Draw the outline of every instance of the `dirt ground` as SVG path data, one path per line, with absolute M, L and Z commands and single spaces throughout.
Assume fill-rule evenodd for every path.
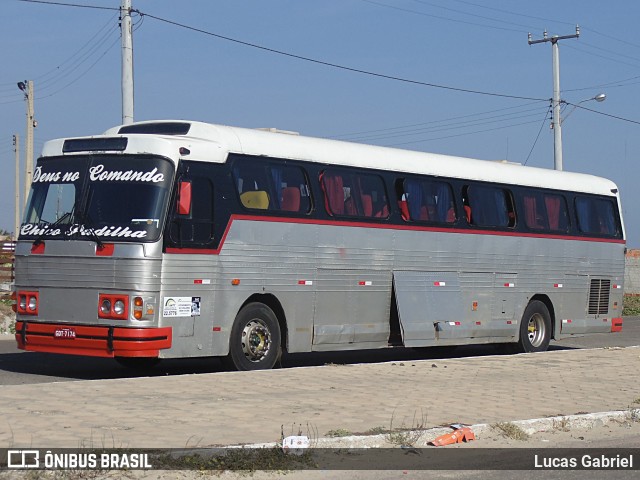
M 582 470 L 566 471 L 517 471 L 495 470 L 472 471 L 440 470 L 435 471 L 423 470 L 395 470 L 391 471 L 369 470 L 317 470 L 312 469 L 300 471 L 255 471 L 251 472 L 185 471 L 157 471 L 101 472 L 95 477 L 96 472 L 30 472 L 28 477 L 10 472 L 0 473 L 0 479 L 13 479 L 24 478 L 48 480 L 63 479 L 67 480 L 100 478 L 111 479 L 153 480 L 158 479 L 197 480 L 210 478 L 228 480 L 252 479 L 257 480 L 271 480 L 283 478 L 290 480 L 331 480 L 346 479 L 376 480 L 402 478 L 407 479 L 432 478 L 457 480 L 469 478 L 480 479 L 488 478 L 511 479 L 533 478 L 590 479 L 603 478 L 603 471 L 586 471 Z M 488 429 L 474 441 L 462 444 L 439 447 L 440 451 L 453 448 L 468 449 L 485 448 L 490 449 L 513 448 L 535 449 L 546 448 L 554 450 L 561 448 L 640 448 L 640 422 L 635 416 L 621 421 L 615 420 L 590 428 L 571 428 L 559 422 L 548 430 L 535 433 L 522 440 L 513 438 L 496 428 Z M 635 471 L 606 472 L 607 478 L 634 478 Z M 498 464 L 500 460 L 500 453 L 494 450 L 488 452 L 488 465 Z

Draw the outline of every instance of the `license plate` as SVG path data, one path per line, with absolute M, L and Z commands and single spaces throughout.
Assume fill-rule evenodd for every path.
M 59 328 L 61 329 L 56 329 L 54 332 L 54 338 L 69 339 L 75 339 L 76 337 L 76 332 L 74 329 L 70 328 Z

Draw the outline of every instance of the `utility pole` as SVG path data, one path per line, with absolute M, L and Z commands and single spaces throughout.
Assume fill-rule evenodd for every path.
M 555 35 L 549 38 L 546 29 L 543 34 L 543 39 L 533 41 L 531 33 L 528 34 L 528 44 L 531 45 L 541 43 L 552 42 L 553 82 L 553 96 L 552 100 L 553 112 L 553 120 L 552 127 L 554 130 L 554 168 L 557 170 L 563 170 L 562 146 L 561 121 L 561 116 L 560 109 L 562 101 L 560 97 L 560 83 L 559 60 L 559 54 L 558 41 L 563 39 L 578 38 L 580 34 L 579 26 L 576 26 L 576 33 L 572 35 L 559 36 Z
M 120 19 L 122 46 L 122 124 L 129 124 L 133 123 L 134 111 L 134 95 L 133 72 L 133 48 L 132 41 L 131 0 L 122 0 L 120 11 Z
M 20 223 L 20 184 L 19 178 L 20 166 L 19 143 L 19 135 L 15 134 L 13 137 L 13 143 L 15 155 L 15 206 L 14 227 L 14 231 L 13 240 L 17 241 L 19 233 Z
M 28 193 L 30 189 L 33 172 L 33 156 L 34 128 L 38 125 L 34 118 L 34 85 L 32 80 L 26 81 L 22 82 L 18 82 L 19 89 L 23 91 L 27 102 L 27 109 L 25 157 L 25 191 L 24 189 L 25 205 L 28 197 Z

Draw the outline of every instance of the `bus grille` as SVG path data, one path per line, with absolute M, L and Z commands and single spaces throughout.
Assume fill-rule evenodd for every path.
M 600 279 L 591 279 L 588 308 L 588 313 L 599 315 L 608 313 L 609 300 L 610 294 L 610 280 Z

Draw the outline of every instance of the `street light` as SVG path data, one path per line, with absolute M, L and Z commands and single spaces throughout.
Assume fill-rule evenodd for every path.
M 572 105 L 574 107 L 565 116 L 561 119 L 561 123 L 564 123 L 567 119 L 569 115 L 575 111 L 578 107 L 580 105 L 583 103 L 590 101 L 603 102 L 606 98 L 606 94 L 602 93 L 599 94 L 593 97 L 583 100 L 577 103 Z M 570 104 L 567 102 L 563 102 L 568 104 Z
M 570 103 L 560 99 L 554 89 L 554 97 L 551 102 L 554 106 L 554 123 L 551 125 L 554 130 L 554 168 L 557 170 L 563 170 L 563 165 L 562 158 L 563 154 L 562 149 L 562 137 L 561 130 L 563 121 L 581 104 L 588 101 L 594 100 L 598 102 L 605 101 L 606 95 L 601 93 L 591 98 L 581 101 L 576 104 L 571 104 L 573 107 L 566 116 L 562 119 L 560 112 L 560 104 L 563 103 L 569 105 Z

